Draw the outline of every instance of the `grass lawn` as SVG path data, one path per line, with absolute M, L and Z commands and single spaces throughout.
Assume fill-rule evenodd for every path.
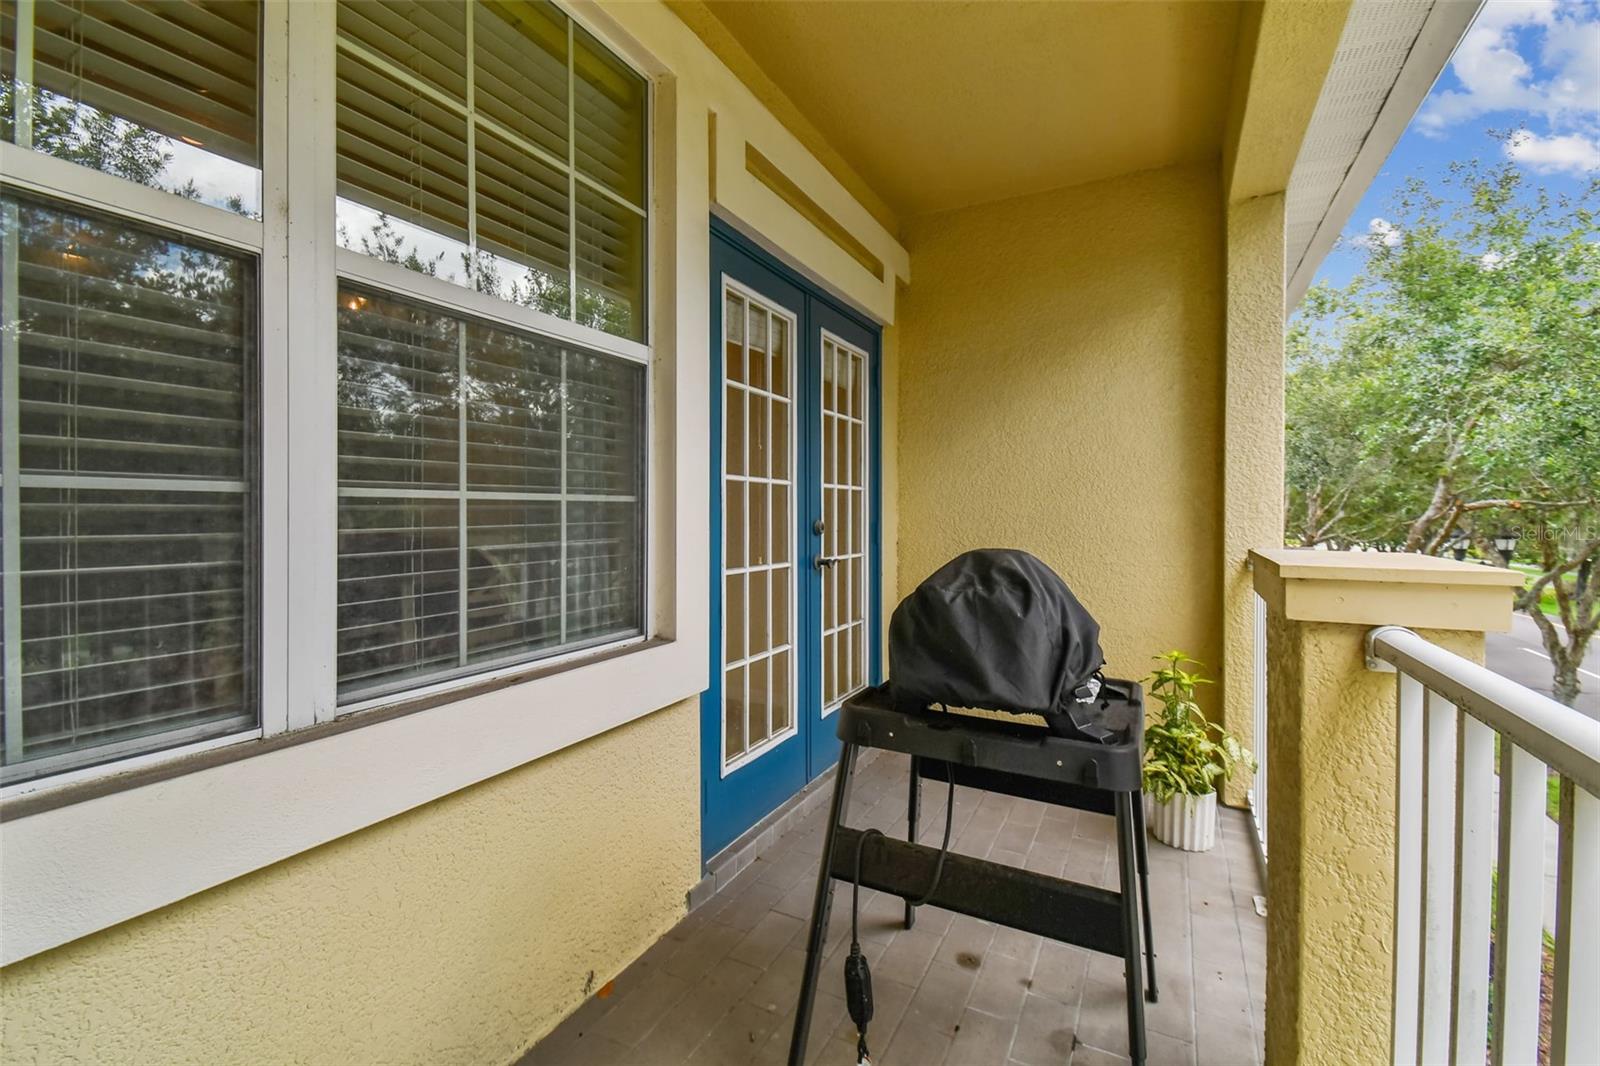
M 1553 617 L 1559 615 L 1553 583 L 1544 588 L 1541 594 L 1539 605 L 1542 612 Z M 1513 562 L 1512 568 L 1523 573 L 1526 577 L 1526 585 L 1530 585 L 1543 573 L 1539 568 L 1528 564 Z M 1568 575 L 1562 579 L 1569 592 L 1576 588 L 1576 575 Z

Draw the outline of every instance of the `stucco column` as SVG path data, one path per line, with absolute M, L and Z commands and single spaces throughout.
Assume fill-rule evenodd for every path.
M 1268 725 L 1264 748 L 1269 764 L 1266 1060 L 1282 1066 L 1301 1063 L 1349 1064 L 1386 1061 L 1391 1053 L 1397 688 L 1395 675 L 1366 670 L 1363 639 L 1372 626 L 1403 625 L 1467 659 L 1482 662 L 1484 632 L 1510 629 L 1513 589 L 1522 579 L 1509 571 L 1414 555 L 1278 550 L 1253 551 L 1254 586 L 1268 604 Z
M 1224 415 L 1221 630 L 1223 636 L 1219 683 L 1224 725 L 1252 749 L 1260 742 L 1253 735 L 1254 606 L 1246 557 L 1252 548 L 1282 544 L 1284 453 L 1284 194 L 1275 193 L 1228 205 L 1226 228 L 1227 299 Z M 1222 799 L 1234 805 L 1244 804 L 1250 777 L 1239 773 L 1228 782 Z

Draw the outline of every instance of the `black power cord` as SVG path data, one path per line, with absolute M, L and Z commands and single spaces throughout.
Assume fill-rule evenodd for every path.
M 858 1032 L 857 1054 L 859 1066 L 872 1066 L 866 1041 L 867 1028 L 874 1013 L 870 968 L 860 948 L 858 926 L 862 855 L 865 842 L 872 837 L 883 837 L 883 833 L 874 827 L 860 833 L 855 850 L 852 886 L 851 921 L 851 944 L 844 968 L 847 1008 Z M 952 832 L 953 818 L 954 774 L 949 775 L 946 809 L 946 821 L 943 837 L 932 880 L 926 892 L 919 899 L 907 901 L 914 906 L 926 904 L 933 896 L 940 883 Z

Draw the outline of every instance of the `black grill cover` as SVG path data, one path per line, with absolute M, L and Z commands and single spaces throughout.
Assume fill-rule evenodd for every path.
M 890 692 L 897 705 L 924 708 L 931 704 L 1042 715 L 1056 734 L 1104 740 L 1112 731 L 1100 723 L 1100 701 L 1078 702 L 1078 692 L 1103 666 L 1098 624 L 1054 571 L 1026 551 L 986 548 L 962 553 L 925 580 L 894 610 L 889 631 Z

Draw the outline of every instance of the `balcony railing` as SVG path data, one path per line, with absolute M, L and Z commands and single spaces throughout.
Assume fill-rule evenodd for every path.
M 1539 1053 L 1546 946 L 1544 919 L 1548 772 L 1559 774 L 1560 790 L 1548 1061 L 1555 1064 L 1600 1062 L 1600 723 L 1396 626 L 1373 628 L 1366 638 L 1369 668 L 1398 671 L 1396 868 L 1393 1054 L 1395 1063 L 1481 1062 L 1486 1048 L 1494 1065 L 1546 1061 Z
M 1265 861 L 1267 850 L 1267 803 L 1268 787 L 1267 734 L 1268 708 L 1267 685 L 1267 605 L 1261 596 L 1252 593 L 1254 613 L 1253 640 L 1253 720 L 1252 749 L 1257 761 L 1257 768 L 1247 797 L 1249 804 L 1260 857 Z

